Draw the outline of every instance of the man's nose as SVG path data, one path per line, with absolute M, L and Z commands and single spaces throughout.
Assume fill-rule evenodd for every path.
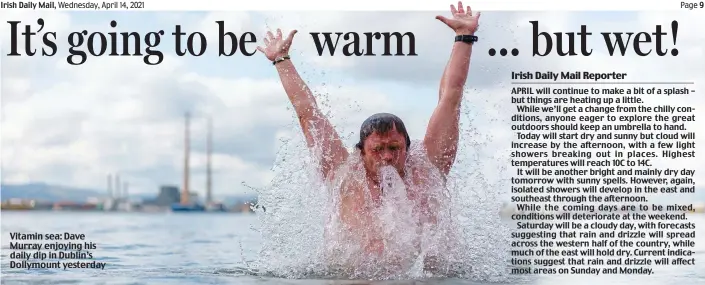
M 391 151 L 384 151 L 382 154 L 381 158 L 386 162 L 391 162 L 393 158 L 393 155 Z

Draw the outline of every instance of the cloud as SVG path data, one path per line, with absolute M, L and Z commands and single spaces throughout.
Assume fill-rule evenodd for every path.
M 24 25 L 32 25 L 36 30 L 38 26 L 37 21 L 40 17 L 44 20 L 45 24 L 44 28 L 35 36 L 31 38 L 30 42 L 33 47 L 33 52 L 37 53 L 37 57 L 23 57 L 5 56 L 12 50 L 11 31 L 9 23 L 3 22 L 3 29 L 0 29 L 0 47 L 3 51 L 2 64 L 3 92 L 2 99 L 4 103 L 9 103 L 20 100 L 24 100 L 30 96 L 35 90 L 44 86 L 43 81 L 36 76 L 44 75 L 48 77 L 51 76 L 47 72 L 52 64 L 52 58 L 45 57 L 41 57 L 42 50 L 36 48 L 40 43 L 45 32 L 52 31 L 59 33 L 67 31 L 71 25 L 71 19 L 67 14 L 62 12 L 36 11 L 28 11 L 20 9 L 7 9 L 0 12 L 3 19 L 9 19 L 6 21 L 19 21 L 17 28 L 17 32 L 16 51 L 21 54 L 25 54 L 26 49 L 24 36 L 20 34 L 24 32 Z
M 103 188 L 107 173 L 120 173 L 123 180 L 130 182 L 130 192 L 154 192 L 160 184 L 180 184 L 183 164 L 184 113 L 191 112 L 191 133 L 193 181 L 192 188 L 202 191 L 205 184 L 205 146 L 207 117 L 213 118 L 214 144 L 213 168 L 215 192 L 222 194 L 246 191 L 241 183 L 259 186 L 266 184 L 271 175 L 268 171 L 274 161 L 278 136 L 292 127 L 292 110 L 279 80 L 275 78 L 262 79 L 204 76 L 189 70 L 181 58 L 171 57 L 159 66 L 148 66 L 136 61 L 105 57 L 94 59 L 78 68 L 63 64 L 55 64 L 55 72 L 64 79 L 44 89 L 31 93 L 23 100 L 4 104 L 3 137 L 4 182 L 17 182 L 42 181 L 86 187 Z M 352 109 L 354 101 L 364 99 L 363 108 L 378 107 L 385 104 L 385 94 L 363 86 L 337 88 L 334 97 L 341 102 L 334 106 L 332 120 L 344 127 L 344 118 L 359 118 L 358 109 Z M 325 86 L 312 85 L 323 108 L 327 108 L 326 97 L 330 97 Z
M 245 191 L 241 184 L 262 185 L 268 182 L 280 138 L 298 135 L 299 128 L 278 77 L 273 71 L 261 71 L 259 66 L 240 64 L 237 68 L 245 71 L 242 77 L 210 70 L 220 61 L 211 39 L 217 31 L 216 20 L 225 20 L 232 32 L 254 31 L 260 40 L 265 28 L 299 29 L 294 46 L 294 61 L 311 81 L 319 103 L 349 145 L 355 144 L 360 123 L 372 113 L 391 112 L 403 117 L 414 139 L 421 139 L 437 97 L 438 83 L 451 51 L 453 32 L 433 18 L 439 13 L 358 13 L 327 12 L 323 13 L 230 13 L 184 14 L 155 13 L 158 25 L 179 20 L 190 30 L 200 29 L 209 35 L 209 55 L 199 59 L 169 55 L 159 66 L 147 66 L 138 58 L 91 58 L 83 66 L 69 66 L 63 57 L 3 57 L 2 114 L 3 182 L 44 181 L 87 187 L 102 188 L 108 173 L 121 172 L 130 183 L 132 192 L 155 192 L 159 184 L 180 184 L 183 158 L 183 114 L 192 113 L 193 189 L 203 189 L 205 160 L 206 117 L 213 117 L 215 193 Z M 510 141 L 514 138 L 509 119 L 516 109 L 510 102 L 510 71 L 573 71 L 626 72 L 633 81 L 702 81 L 705 75 L 700 64 L 705 56 L 702 49 L 703 35 L 694 29 L 704 22 L 692 15 L 671 15 L 634 13 L 635 17 L 615 17 L 603 21 L 600 14 L 484 12 L 481 22 L 480 42 L 475 45 L 464 107 L 467 132 L 463 136 L 463 148 L 469 161 L 476 152 L 487 159 L 476 165 L 488 176 L 507 164 L 498 158 L 506 157 Z M 593 31 L 651 31 L 655 24 L 669 25 L 673 18 L 682 23 L 678 41 L 679 57 L 607 57 L 598 35 L 591 38 L 595 53 L 589 57 L 531 57 L 530 21 L 538 18 L 545 32 L 577 31 L 583 22 Z M 346 32 L 411 31 L 416 36 L 418 57 L 318 57 L 309 32 Z M 75 25 L 83 14 L 49 13 L 42 15 L 54 30 L 64 33 L 84 27 L 105 28 L 104 23 Z M 645 97 L 652 105 L 665 104 L 701 108 L 705 103 L 701 96 Z M 519 48 L 519 57 L 490 57 L 486 52 L 490 48 Z M 703 163 L 697 160 L 663 162 L 702 170 Z M 37 15 L 29 13 L 8 18 L 34 21 Z M 7 29 L 2 29 L 3 49 L 9 47 Z M 699 136 L 697 145 L 705 144 Z

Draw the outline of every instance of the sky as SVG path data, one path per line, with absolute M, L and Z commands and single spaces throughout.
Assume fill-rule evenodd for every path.
M 183 163 L 183 116 L 186 111 L 192 114 L 191 188 L 203 194 L 205 186 L 205 147 L 207 118 L 212 117 L 214 130 L 213 179 L 214 193 L 225 195 L 251 193 L 242 183 L 256 187 L 266 185 L 272 178 L 272 168 L 281 139 L 297 135 L 300 131 L 275 70 L 264 55 L 217 57 L 217 21 L 225 20 L 227 30 L 237 35 L 253 31 L 260 45 L 266 29 L 298 30 L 291 52 L 292 60 L 315 93 L 348 146 L 354 145 L 361 122 L 372 113 L 387 112 L 399 115 L 406 123 L 412 139 L 421 139 L 438 97 L 438 85 L 452 46 L 454 31 L 435 19 L 436 15 L 450 16 L 441 6 L 438 12 L 164 12 L 112 13 L 3 11 L 3 18 L 35 23 L 40 16 L 46 23 L 44 31 L 56 31 L 59 51 L 54 57 L 8 57 L 10 30 L 7 24 L 0 30 L 3 52 L 1 60 L 2 122 L 2 183 L 42 182 L 94 189 L 105 189 L 107 174 L 116 173 L 130 183 L 130 193 L 155 193 L 160 185 L 181 185 Z M 632 81 L 695 81 L 697 89 L 705 77 L 705 35 L 697 30 L 705 24 L 692 13 L 558 12 L 512 12 L 485 11 L 482 15 L 473 54 L 463 109 L 473 115 L 473 127 L 491 143 L 482 150 L 489 157 L 475 166 L 489 173 L 506 166 L 506 162 L 488 158 L 506 155 L 512 135 L 509 119 L 514 110 L 509 101 L 510 71 L 572 71 L 627 72 Z M 165 53 L 164 62 L 154 66 L 144 65 L 142 57 L 89 57 L 84 65 L 74 66 L 67 64 L 69 32 L 82 31 L 133 31 L 141 33 L 165 30 L 159 49 Z M 369 57 L 318 56 L 310 32 L 414 32 L 418 57 Z M 680 52 L 677 57 L 638 56 L 608 57 L 599 32 L 653 32 L 657 24 L 669 32 L 672 19 L 680 22 L 677 45 Z M 531 23 L 537 19 L 543 32 L 578 32 L 582 24 L 594 33 L 588 40 L 595 53 L 588 57 L 531 57 Z M 172 33 L 175 25 L 180 25 L 185 32 L 201 31 L 208 39 L 208 50 L 201 57 L 175 56 Z M 651 104 L 665 103 L 702 108 L 705 101 L 702 96 L 665 97 L 652 99 Z M 704 160 L 691 159 L 687 161 L 662 161 L 669 166 L 697 168 L 696 177 L 702 177 Z M 489 48 L 516 48 L 521 52 L 515 57 L 489 57 Z M 664 47 L 671 48 L 674 42 L 668 37 L 663 40 Z M 462 144 L 469 145 L 480 138 L 468 137 Z M 108 25 L 112 19 L 119 24 L 114 30 Z M 703 136 L 699 136 L 696 143 L 703 146 Z M 254 51 L 256 44 L 249 44 L 246 49 Z

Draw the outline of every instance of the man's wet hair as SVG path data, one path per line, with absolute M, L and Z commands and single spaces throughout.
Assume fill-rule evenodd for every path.
M 382 134 L 392 130 L 394 128 L 405 137 L 407 151 L 409 148 L 411 143 L 410 138 L 403 122 L 400 118 L 395 115 L 387 113 L 378 113 L 369 117 L 362 123 L 360 131 L 360 139 L 356 146 L 360 150 L 364 150 L 364 141 L 375 132 Z

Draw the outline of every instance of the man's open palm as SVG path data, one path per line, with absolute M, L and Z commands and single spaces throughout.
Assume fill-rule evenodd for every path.
M 258 45 L 257 49 L 265 55 L 269 60 L 274 61 L 277 57 L 284 56 L 288 55 L 290 47 L 297 30 L 292 30 L 286 38 L 283 38 L 281 29 L 277 29 L 275 37 L 269 30 L 267 33 L 267 37 L 265 37 L 264 42 L 265 43 L 264 47 Z
M 471 8 L 469 6 L 463 7 L 462 2 L 458 2 L 458 9 L 453 5 L 449 6 L 452 14 L 452 18 L 447 18 L 443 16 L 437 16 L 436 18 L 451 28 L 459 35 L 463 35 L 474 34 L 478 27 L 479 26 L 478 21 L 480 17 L 479 11 L 476 16 L 473 16 Z

